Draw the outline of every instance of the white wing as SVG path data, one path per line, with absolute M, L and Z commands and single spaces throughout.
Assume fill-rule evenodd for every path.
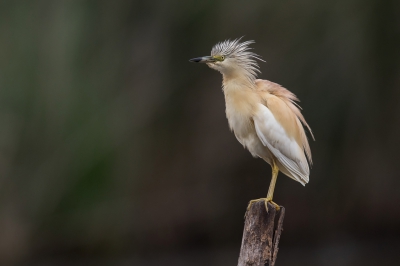
M 256 132 L 263 145 L 267 147 L 292 176 L 291 177 L 304 185 L 309 182 L 309 167 L 304 154 L 303 148 L 298 145 L 294 138 L 289 137 L 283 126 L 278 122 L 271 111 L 263 104 L 259 104 L 257 113 L 253 116 Z

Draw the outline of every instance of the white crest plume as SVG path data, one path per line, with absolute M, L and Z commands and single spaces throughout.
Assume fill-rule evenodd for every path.
M 259 66 L 255 59 L 265 62 L 265 61 L 261 59 L 259 55 L 250 51 L 252 48 L 249 47 L 249 45 L 255 43 L 255 41 L 251 40 L 239 43 L 243 37 L 230 41 L 232 40 L 227 40 L 218 43 L 212 48 L 211 52 L 211 56 L 219 55 L 223 55 L 227 58 L 234 58 L 239 67 L 243 70 L 250 81 L 254 82 L 256 78 L 257 72 L 260 73 Z

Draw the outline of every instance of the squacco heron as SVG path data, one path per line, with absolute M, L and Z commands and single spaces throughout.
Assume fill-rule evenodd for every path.
M 264 200 L 267 209 L 267 202 L 272 203 L 278 210 L 280 206 L 272 201 L 276 182 L 279 171 L 303 185 L 309 182 L 310 166 L 312 162 L 311 151 L 303 125 L 308 128 L 312 137 L 314 138 L 311 130 L 301 113 L 299 105 L 294 102 L 299 101 L 294 94 L 281 86 L 268 80 L 256 79 L 257 72 L 261 73 L 256 60 L 263 61 L 260 56 L 250 51 L 249 45 L 255 41 L 240 42 L 240 38 L 232 41 L 228 40 L 216 44 L 211 51 L 211 56 L 205 56 L 191 59 L 190 62 L 205 63 L 211 68 L 220 72 L 223 77 L 222 87 L 225 96 L 226 108 L 226 114 L 230 128 L 234 133 L 238 141 L 255 157 L 260 157 L 272 166 L 272 177 L 266 198 L 251 200 L 248 206 L 257 201 Z

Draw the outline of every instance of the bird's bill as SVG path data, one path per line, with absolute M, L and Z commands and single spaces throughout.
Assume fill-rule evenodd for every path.
M 202 57 L 194 58 L 189 60 L 190 62 L 201 63 L 209 63 L 217 61 L 211 56 L 204 56 Z

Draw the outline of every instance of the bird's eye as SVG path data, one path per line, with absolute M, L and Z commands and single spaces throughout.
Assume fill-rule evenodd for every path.
M 222 61 L 223 60 L 226 58 L 223 56 L 220 57 Z

